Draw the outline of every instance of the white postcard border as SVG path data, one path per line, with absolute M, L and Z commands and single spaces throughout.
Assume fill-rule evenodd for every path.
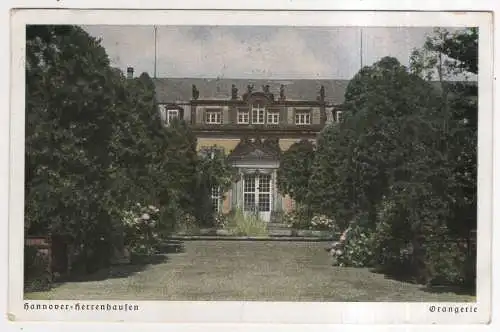
M 16 321 L 62 321 L 101 321 L 229 323 L 387 323 L 484 323 L 489 321 L 491 305 L 491 253 L 492 189 L 492 128 L 493 124 L 492 99 L 492 17 L 485 13 L 456 13 L 353 12 L 262 12 L 257 15 L 250 11 L 229 12 L 225 11 L 157 11 L 29 10 L 20 10 L 13 12 L 11 42 L 12 46 L 10 136 L 9 267 L 9 318 Z M 24 186 L 24 78 L 25 24 L 87 24 L 146 25 L 161 24 L 165 22 L 174 25 L 277 25 L 328 26 L 429 26 L 429 21 L 434 26 L 458 27 L 480 26 L 479 86 L 480 90 L 479 141 L 479 161 L 478 166 L 479 184 L 478 225 L 478 280 L 477 303 L 478 312 L 465 315 L 432 313 L 428 310 L 432 304 L 422 303 L 306 303 L 276 302 L 162 302 L 138 301 L 141 310 L 135 312 L 29 311 L 24 310 L 22 268 L 24 204 L 23 190 Z M 69 303 L 69 301 L 28 301 L 32 303 Z M 436 306 L 450 306 L 452 303 L 441 303 Z M 113 301 L 98 302 L 110 304 L 121 303 Z M 81 301 L 81 303 L 97 303 L 94 301 Z M 465 307 L 472 304 L 456 304 Z

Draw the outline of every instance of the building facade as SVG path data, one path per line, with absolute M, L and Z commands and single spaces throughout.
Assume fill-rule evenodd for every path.
M 347 81 L 337 81 L 297 80 L 285 81 L 213 79 L 155 79 L 157 99 L 162 120 L 167 126 L 173 118 L 181 118 L 189 123 L 197 137 L 197 147 L 199 151 L 215 149 L 224 152 L 228 159 L 237 170 L 239 175 L 229 191 L 225 193 L 220 192 L 219 188 L 212 188 L 212 200 L 215 211 L 226 213 L 237 208 L 247 211 L 257 211 L 263 220 L 271 221 L 273 212 L 293 210 L 294 203 L 289 197 L 281 195 L 277 189 L 277 173 L 280 163 L 280 155 L 293 144 L 305 139 L 314 141 L 319 133 L 327 124 L 338 121 L 341 114 L 336 105 L 342 103 Z

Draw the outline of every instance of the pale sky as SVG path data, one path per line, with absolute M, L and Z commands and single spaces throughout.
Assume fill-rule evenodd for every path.
M 296 79 L 300 78 L 337 79 L 351 79 L 360 68 L 361 33 L 359 28 L 345 27 L 291 27 L 237 26 L 159 26 L 157 32 L 157 77 L 238 78 L 271 79 Z M 133 66 L 136 74 L 147 72 L 154 77 L 154 26 L 83 26 L 90 35 L 101 39 L 113 65 L 125 71 L 127 66 Z M 386 55 L 396 57 L 402 64 L 407 65 L 411 51 L 422 46 L 427 35 L 432 33 L 433 28 L 363 28 L 363 65 L 370 65 Z

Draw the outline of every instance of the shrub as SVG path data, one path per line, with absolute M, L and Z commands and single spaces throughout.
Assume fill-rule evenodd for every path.
M 176 233 L 181 234 L 197 235 L 200 231 L 200 226 L 198 221 L 196 217 L 189 213 L 185 212 L 180 212 L 175 215 L 170 217 L 175 218 L 175 225 L 174 229 Z
M 462 285 L 473 286 L 475 282 L 474 280 L 475 274 L 475 256 L 469 253 L 465 241 L 459 241 L 451 239 L 434 239 L 426 244 L 426 258 L 428 263 L 428 267 L 430 271 L 430 283 L 436 285 Z
M 337 265 L 342 266 L 361 267 L 372 266 L 375 258 L 375 253 L 373 250 L 373 236 L 371 230 L 365 227 L 355 225 L 350 228 L 347 233 L 347 237 L 341 247 L 336 253 Z
M 337 227 L 336 223 L 335 223 L 334 219 L 327 217 L 329 216 L 323 215 L 314 215 L 312 219 L 310 224 L 311 224 L 310 228 L 316 230 L 331 230 L 335 231 Z
M 130 211 L 125 212 L 122 220 L 125 228 L 125 243 L 129 246 L 131 253 L 138 254 L 152 254 L 156 252 L 160 240 L 160 236 L 158 231 L 159 209 L 153 206 L 141 206 L 138 202 L 137 205 Z
M 297 208 L 284 214 L 283 218 L 283 222 L 291 228 L 298 229 L 311 229 L 311 221 L 309 212 L 305 208 L 301 207 L 297 207 Z
M 299 229 L 324 230 L 338 231 L 338 227 L 335 220 L 325 215 L 317 214 L 319 215 L 313 214 L 311 219 L 311 213 L 304 208 L 299 208 L 283 215 L 282 219 L 283 223 L 287 224 L 290 228 Z
M 49 271 L 49 259 L 46 254 L 42 253 L 39 249 L 34 246 L 25 246 L 24 253 L 24 272 L 25 288 L 29 291 L 41 291 L 50 288 L 51 278 Z
M 231 228 L 231 232 L 235 235 L 242 236 L 264 236 L 268 234 L 267 228 L 267 224 L 265 221 L 261 220 L 257 213 L 245 213 L 239 209 L 234 212 L 229 224 Z
M 215 213 L 214 220 L 215 226 L 219 229 L 224 229 L 228 227 L 229 221 L 229 217 L 227 214 L 221 213 L 217 213 L 216 215 Z

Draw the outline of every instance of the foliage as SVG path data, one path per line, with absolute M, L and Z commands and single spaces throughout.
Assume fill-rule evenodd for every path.
M 30 278 L 40 276 L 44 274 L 48 271 L 49 267 L 49 259 L 46 254 L 42 253 L 36 246 L 26 246 L 24 250 L 24 274 L 26 278 Z
M 141 206 L 138 202 L 137 205 L 132 209 L 124 213 L 123 221 L 125 232 L 125 243 L 130 249 L 131 253 L 138 254 L 152 254 L 156 252 L 158 244 L 160 243 L 161 238 L 158 231 L 159 215 L 160 210 L 153 206 Z
M 353 199 L 356 188 L 351 174 L 344 172 L 352 167 L 351 148 L 349 142 L 352 135 L 346 125 L 328 125 L 320 134 L 317 141 L 317 146 L 310 179 L 309 188 L 315 188 L 308 192 L 308 201 L 312 210 L 318 213 L 333 216 L 339 223 L 340 227 L 346 227 L 346 221 L 351 219 L 357 209 L 355 200 Z
M 119 91 L 113 83 L 117 78 L 109 66 L 109 61 L 104 50 L 96 39 L 89 37 L 81 28 L 64 26 L 28 26 L 26 32 L 27 37 L 26 68 L 26 221 L 32 230 L 52 231 L 57 234 L 66 234 L 74 237 L 76 242 L 90 245 L 110 230 L 111 220 L 107 207 L 110 197 L 107 189 L 106 172 L 111 162 L 108 151 L 101 148 L 110 142 L 113 124 L 112 116 Z
M 230 231 L 233 235 L 240 236 L 264 236 L 268 235 L 267 227 L 267 223 L 261 219 L 257 213 L 244 213 L 242 210 L 238 209 L 233 213 L 229 222 L 229 227 Z
M 320 230 L 329 230 L 334 232 L 338 230 L 335 220 L 325 215 L 317 214 L 313 214 L 312 217 L 308 210 L 300 206 L 293 210 L 286 212 L 282 217 L 282 222 L 288 225 L 288 227 L 295 229 Z
M 325 215 L 314 215 L 311 220 L 311 224 L 310 228 L 316 230 L 336 230 L 336 225 L 335 220 Z
M 433 241 L 428 241 L 426 253 L 432 277 L 429 283 L 444 285 L 463 285 L 467 283 L 469 278 L 467 269 L 470 268 L 469 264 L 469 257 L 466 245 L 463 241 L 459 241 L 441 236 L 434 236 Z
M 306 202 L 308 191 L 309 180 L 311 173 L 311 168 L 314 156 L 314 145 L 308 140 L 302 140 L 302 141 L 295 143 L 286 151 L 282 154 L 281 158 L 280 167 L 278 171 L 278 188 L 281 193 L 285 195 L 288 195 L 300 204 L 306 204 Z
M 310 221 L 310 216 L 308 212 L 300 204 L 294 209 L 285 213 L 282 218 L 283 223 L 287 224 L 289 228 L 298 229 L 310 229 L 311 224 Z
M 372 231 L 368 228 L 355 225 L 349 231 L 348 236 L 342 246 L 342 249 L 338 249 L 336 253 L 337 265 L 341 266 L 362 267 L 371 266 L 375 257 L 375 253 L 373 249 Z
M 49 259 L 46 254 L 43 254 L 37 247 L 33 246 L 26 246 L 24 249 L 24 272 L 25 288 L 30 291 L 35 290 L 44 290 L 50 287 L 51 279 L 49 272 Z
M 409 175 L 408 168 L 417 163 L 423 163 L 417 154 L 424 149 L 425 144 L 432 145 L 432 141 L 436 134 L 433 130 L 435 125 L 431 117 L 438 112 L 438 96 L 426 82 L 414 76 L 409 75 L 404 68 L 393 58 L 385 58 L 372 66 L 364 68 L 349 84 L 346 94 L 346 102 L 343 107 L 347 114 L 345 121 L 337 125 L 331 126 L 323 131 L 319 140 L 310 186 L 316 190 L 310 192 L 310 201 L 317 210 L 328 215 L 333 215 L 338 220 L 349 220 L 361 211 L 367 212 L 372 223 L 374 223 L 376 213 L 375 206 L 388 191 L 390 182 L 405 180 Z
M 196 183 L 196 191 L 194 195 L 196 201 L 194 213 L 200 225 L 209 226 L 217 226 L 217 215 L 213 210 L 213 206 L 211 198 L 211 194 L 212 188 L 218 188 L 221 194 L 225 193 L 231 186 L 237 174 L 235 169 L 228 161 L 221 147 L 214 146 L 202 150 L 199 156 L 196 171 L 197 176 Z
M 115 233 L 121 233 L 121 213 L 137 202 L 150 203 L 161 207 L 160 229 L 165 232 L 173 227 L 172 223 L 178 215 L 194 206 L 197 162 L 195 136 L 184 121 L 175 121 L 167 128 L 161 123 L 156 103 L 154 83 L 146 73 L 132 79 L 126 79 L 120 70 L 111 67 L 105 51 L 98 40 L 89 36 L 82 28 L 74 26 L 52 26 L 30 25 L 26 31 L 26 177 L 25 194 L 26 208 L 25 219 L 28 232 L 68 235 L 76 247 L 87 251 L 81 256 L 89 260 L 99 259 L 101 265 L 109 263 Z
M 215 226 L 219 229 L 223 229 L 227 228 L 230 221 L 230 218 L 228 214 L 221 213 L 217 213 L 215 216 Z
M 182 213 L 177 217 L 176 221 L 177 220 L 175 227 L 175 231 L 178 233 L 191 234 L 196 234 L 198 233 L 200 228 L 197 220 L 192 214 L 186 213 Z
M 418 283 L 429 283 L 439 279 L 457 283 L 467 282 L 464 275 L 472 276 L 470 255 L 458 249 L 453 239 L 466 238 L 476 226 L 477 110 L 477 89 L 474 84 L 445 81 L 445 74 L 456 74 L 465 69 L 477 74 L 477 43 L 470 41 L 475 31 L 471 29 L 453 34 L 440 30 L 428 40 L 423 50 L 414 54 L 410 71 L 392 58 L 384 58 L 372 66 L 363 68 L 349 83 L 342 108 L 346 116 L 345 121 L 325 128 L 318 141 L 309 187 L 316 189 L 307 193 L 314 210 L 334 217 L 338 220 L 350 220 L 355 216 L 364 215 L 361 227 L 371 231 L 364 236 L 360 235 L 347 241 L 340 262 L 351 265 L 376 265 L 386 272 L 404 271 Z M 439 83 L 430 82 L 433 76 L 425 74 L 428 69 L 438 73 Z

